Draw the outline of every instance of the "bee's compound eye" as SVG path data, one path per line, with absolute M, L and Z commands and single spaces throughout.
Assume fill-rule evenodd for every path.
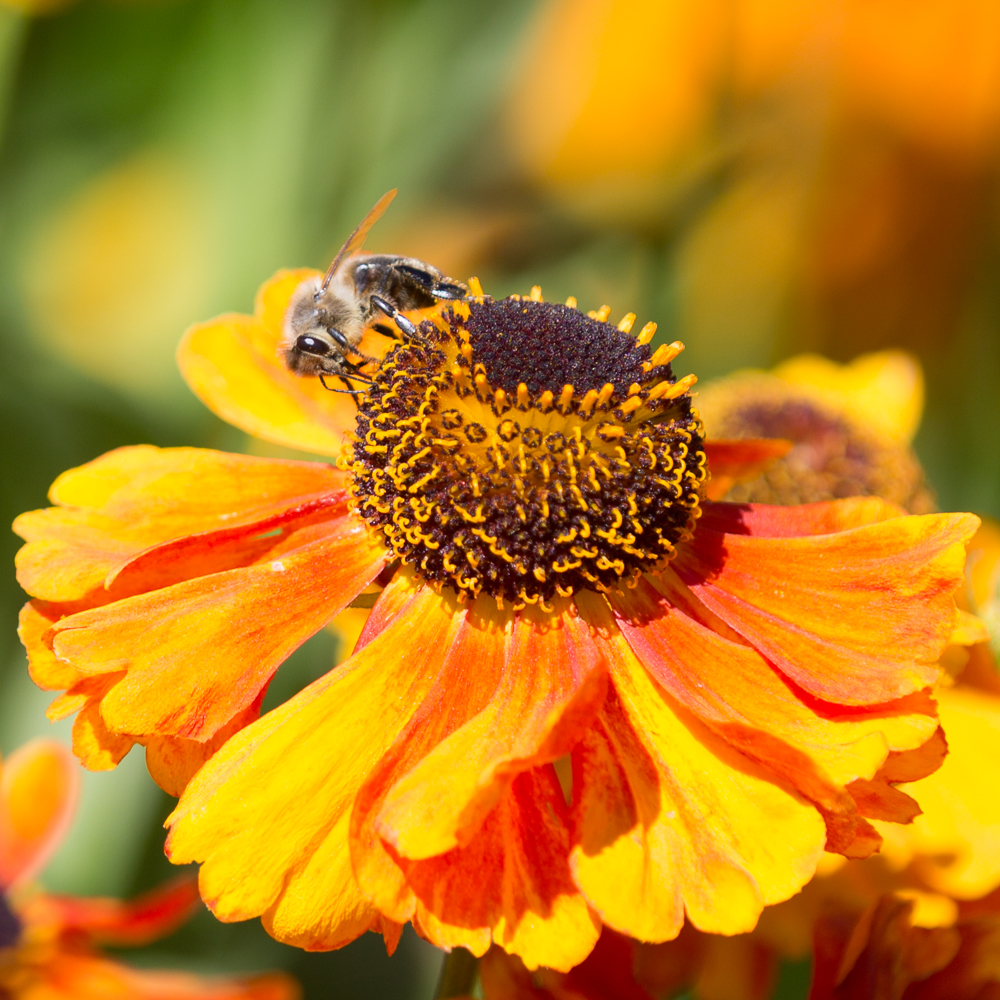
M 297 338 L 295 346 L 298 351 L 307 354 L 320 356 L 324 356 L 330 354 L 330 347 L 326 342 L 318 338 L 307 335 L 302 335 Z

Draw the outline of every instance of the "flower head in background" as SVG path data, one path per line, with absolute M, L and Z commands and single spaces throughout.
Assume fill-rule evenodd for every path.
M 104 1000 L 117 997 L 133 1000 L 296 1000 L 298 986 L 285 975 L 265 975 L 248 978 L 210 978 L 177 972 L 134 969 L 102 955 L 98 945 L 141 946 L 169 934 L 190 917 L 198 902 L 194 883 L 186 877 L 132 901 L 53 895 L 40 890 L 31 883 L 59 844 L 73 816 L 78 788 L 78 772 L 70 754 L 60 744 L 38 739 L 16 750 L 3 764 L 0 780 L 0 949 L 0 994 L 11 1000 Z
M 988 0 L 922 0 L 904 19 L 893 5 L 844 4 L 841 0 L 820 0 L 805 7 L 790 0 L 732 3 L 715 0 L 693 5 L 674 0 L 551 0 L 540 4 L 526 40 L 526 52 L 509 101 L 509 143 L 527 175 L 575 210 L 605 213 L 655 209 L 667 188 L 698 162 L 708 168 L 763 126 L 773 127 L 781 108 L 805 104 L 821 127 L 861 121 L 946 157 L 972 161 L 990 156 L 1000 124 L 1000 18 Z M 763 97 L 771 103 L 770 117 L 739 116 Z M 732 104 L 721 114 L 718 105 L 727 100 Z M 817 109 L 830 108 L 829 122 Z
M 839 365 L 818 356 L 802 355 L 769 372 L 742 371 L 705 386 L 699 394 L 699 411 L 711 436 L 738 438 L 770 437 L 790 440 L 793 447 L 758 477 L 734 486 L 724 495 L 731 501 L 789 504 L 823 501 L 846 496 L 877 496 L 898 504 L 913 513 L 928 513 L 935 507 L 921 467 L 909 444 L 919 422 L 923 401 L 922 375 L 916 360 L 901 352 L 886 352 L 861 356 L 849 365 Z
M 310 272 L 281 273 L 261 290 L 255 316 L 229 315 L 190 330 L 179 356 L 190 385 L 222 417 L 281 444 L 342 456 L 340 467 L 183 449 L 123 448 L 59 478 L 50 509 L 21 517 L 20 581 L 34 596 L 21 621 L 35 680 L 61 690 L 52 714 L 77 713 L 75 748 L 88 767 L 110 767 L 136 742 L 145 743 L 151 770 L 166 788 L 185 792 L 170 821 L 169 853 L 175 861 L 201 860 L 201 895 L 223 921 L 261 916 L 274 937 L 313 950 L 340 946 L 372 927 L 393 943 L 407 920 L 435 944 L 484 953 L 494 942 L 532 967 L 572 968 L 590 953 L 604 925 L 650 942 L 676 937 L 686 917 L 699 929 L 729 934 L 751 930 L 764 906 L 790 897 L 810 878 L 824 849 L 864 857 L 881 842 L 866 816 L 908 822 L 918 807 L 892 783 L 937 768 L 945 748 L 927 689 L 940 675 L 937 661 L 957 622 L 953 597 L 976 518 L 953 514 L 906 517 L 897 506 L 871 497 L 793 508 L 714 503 L 703 496 L 707 461 L 720 454 L 733 475 L 776 451 L 758 442 L 706 445 L 688 388 L 670 369 L 682 345 L 649 348 L 653 324 L 633 338 L 632 323 L 531 297 L 492 301 L 475 285 L 470 299 L 410 315 L 419 332 L 399 343 L 370 333 L 371 387 L 356 401 L 286 372 L 277 351 L 290 294 Z M 261 699 L 280 661 L 376 580 L 383 588 L 351 659 L 254 723 Z

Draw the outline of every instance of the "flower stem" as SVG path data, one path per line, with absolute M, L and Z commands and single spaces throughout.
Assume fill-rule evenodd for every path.
M 436 1000 L 470 995 L 475 984 L 479 960 L 466 949 L 456 946 L 451 952 L 444 955 L 437 987 L 434 996 Z

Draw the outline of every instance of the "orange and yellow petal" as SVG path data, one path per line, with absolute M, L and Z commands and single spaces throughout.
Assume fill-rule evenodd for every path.
M 112 732 L 107 726 L 101 714 L 101 699 L 121 677 L 120 673 L 90 679 L 90 692 L 77 712 L 72 729 L 72 752 L 89 771 L 113 770 L 135 744 L 133 736 Z M 54 709 L 60 707 L 60 699 L 56 699 L 48 709 L 51 717 Z M 65 707 L 72 711 L 72 706 Z
M 907 827 L 878 826 L 885 840 L 882 853 L 892 866 L 899 869 L 910 863 L 926 885 L 938 891 L 960 899 L 978 899 L 1000 886 L 1000 742 L 1000 698 L 962 684 L 937 692 L 941 722 L 947 736 L 949 752 L 940 770 L 905 787 L 919 802 L 923 813 Z
M 79 608 L 71 606 L 50 604 L 40 601 L 30 601 L 22 607 L 19 616 L 18 635 L 26 650 L 29 674 L 34 683 L 43 690 L 54 690 L 67 689 L 79 682 L 85 680 L 87 676 L 56 657 L 45 638 L 50 629 L 57 621 Z
M 394 742 L 435 680 L 458 622 L 451 602 L 422 587 L 409 600 L 390 627 L 345 663 L 229 740 L 192 780 L 171 817 L 167 851 L 174 862 L 202 861 L 200 884 L 203 898 L 221 920 L 239 920 L 265 914 L 265 926 L 279 939 L 312 950 L 337 947 L 362 934 L 377 918 L 377 910 L 359 890 L 352 874 L 348 833 L 351 809 L 365 777 Z
M 318 276 L 318 272 L 306 269 L 280 271 L 259 291 L 255 316 L 228 314 L 189 328 L 178 350 L 178 364 L 191 389 L 217 416 L 257 437 L 311 453 L 338 456 L 346 433 L 354 424 L 356 409 L 351 396 L 326 390 L 317 378 L 304 378 L 290 373 L 280 355 L 283 317 L 292 294 L 302 281 Z
M 362 523 L 349 515 L 291 536 L 289 550 L 272 550 L 266 562 L 201 577 L 64 618 L 54 625 L 51 642 L 55 655 L 84 674 L 126 673 L 100 700 L 101 717 L 111 731 L 136 736 L 158 735 L 207 740 L 253 703 L 282 660 L 348 604 L 379 573 L 385 559 L 382 549 L 370 543 Z
M 14 530 L 28 542 L 17 554 L 18 580 L 30 595 L 45 601 L 66 603 L 88 599 L 103 588 L 108 575 L 148 548 L 191 535 L 254 524 L 290 508 L 343 489 L 344 475 L 324 464 L 256 458 L 193 448 L 159 448 L 144 445 L 121 448 L 60 476 L 49 491 L 55 507 L 23 514 L 15 521 Z
M 742 643 L 703 607 L 669 570 L 650 581 L 641 581 L 635 590 L 611 596 L 617 626 L 608 624 L 602 629 L 611 656 L 627 657 L 625 643 L 667 693 L 709 726 L 720 737 L 814 803 L 828 821 L 828 850 L 847 850 L 867 824 L 859 823 L 858 806 L 845 786 L 859 779 L 872 779 L 891 751 L 914 750 L 927 742 L 938 728 L 931 701 L 921 697 L 859 711 L 819 705 L 787 683 L 754 648 Z M 586 603 L 593 621 L 599 621 L 601 606 L 592 600 Z
M 672 565 L 680 578 L 709 610 L 753 645 L 792 681 L 814 696 L 839 704 L 858 705 L 890 702 L 933 684 L 939 676 L 937 661 L 955 626 L 956 614 L 953 594 L 964 575 L 965 545 L 979 525 L 973 515 L 955 514 L 892 517 L 856 527 L 859 512 L 876 507 L 869 498 L 759 512 L 758 505 L 709 504 L 694 538 Z M 843 515 L 846 529 L 814 535 L 814 523 Z
M 75 810 L 79 784 L 78 772 L 70 754 L 62 745 L 50 740 L 36 739 L 17 749 L 3 762 L 0 774 L 0 890 L 31 877 L 40 871 L 63 838 Z
M 550 818 L 566 809 L 553 775 L 544 771 L 530 780 L 523 775 L 530 767 L 565 755 L 598 709 L 605 689 L 603 664 L 584 622 L 564 608 L 548 621 L 536 613 L 501 614 L 490 601 L 479 600 L 463 615 L 434 687 L 359 792 L 351 823 L 353 869 L 363 892 L 394 921 L 414 920 L 428 939 L 445 948 L 461 945 L 481 955 L 493 939 L 531 964 L 568 967 L 583 958 L 593 944 L 596 924 L 568 874 L 566 824 Z M 532 796 L 547 800 L 544 811 L 531 803 Z
M 251 523 L 205 531 L 152 546 L 117 566 L 106 576 L 104 597 L 115 600 L 163 588 L 198 577 L 260 563 L 278 556 L 284 551 L 304 543 L 309 538 L 341 530 L 337 524 L 347 512 L 347 497 L 343 491 L 318 495 Z
M 644 941 L 666 941 L 678 935 L 686 916 L 700 930 L 732 935 L 753 929 L 764 906 L 793 896 L 812 875 L 827 839 L 823 820 L 812 805 L 774 781 L 772 775 L 717 736 L 658 687 L 636 657 L 625 647 L 617 646 L 611 666 L 612 686 L 603 714 L 573 753 L 574 845 L 571 860 L 577 884 L 604 921 L 615 929 Z
M 602 659 L 586 625 L 564 602 L 549 616 L 528 608 L 512 617 L 489 608 L 490 600 L 479 600 L 470 611 L 476 626 L 466 626 L 460 636 L 467 643 L 447 662 L 438 685 L 367 784 L 360 801 L 382 801 L 375 823 L 378 835 L 398 853 L 412 860 L 434 857 L 467 842 L 499 800 L 512 778 L 530 767 L 558 759 L 568 753 L 604 700 L 605 674 Z M 491 613 L 497 621 L 493 631 L 483 627 Z M 474 682 L 469 677 L 469 664 L 476 664 Z
M 427 861 L 399 861 L 416 902 L 412 917 L 415 925 L 429 941 L 445 948 L 462 946 L 481 956 L 492 941 L 519 957 L 530 970 L 543 966 L 565 972 L 585 959 L 599 938 L 601 924 L 574 883 L 569 864 L 568 812 L 554 769 L 550 766 L 518 774 L 468 845 Z

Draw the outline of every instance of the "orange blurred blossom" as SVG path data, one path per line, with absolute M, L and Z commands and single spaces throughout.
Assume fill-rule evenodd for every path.
M 30 881 L 57 847 L 72 817 L 77 796 L 78 773 L 71 756 L 61 745 L 47 740 L 36 740 L 18 749 L 4 762 L 0 779 L 0 928 L 0 995 L 11 1000 L 272 1000 L 294 1000 L 299 995 L 296 984 L 284 975 L 265 975 L 248 978 L 211 978 L 170 971 L 133 969 L 102 954 L 97 945 L 141 946 L 167 935 L 188 918 L 198 903 L 194 882 L 185 877 L 129 902 L 106 898 L 53 895 L 37 889 Z
M 627 214 L 644 221 L 685 177 L 714 164 L 774 113 L 774 100 L 813 101 L 816 123 L 861 123 L 960 161 L 979 161 L 995 152 L 1000 124 L 1000 9 L 988 0 L 822 0 L 804 5 L 793 0 L 705 0 L 695 5 L 678 0 L 551 0 L 541 6 L 526 40 L 525 51 L 507 111 L 510 149 L 527 174 L 562 200 L 568 210 L 601 216 Z M 763 97 L 773 106 L 742 115 Z

